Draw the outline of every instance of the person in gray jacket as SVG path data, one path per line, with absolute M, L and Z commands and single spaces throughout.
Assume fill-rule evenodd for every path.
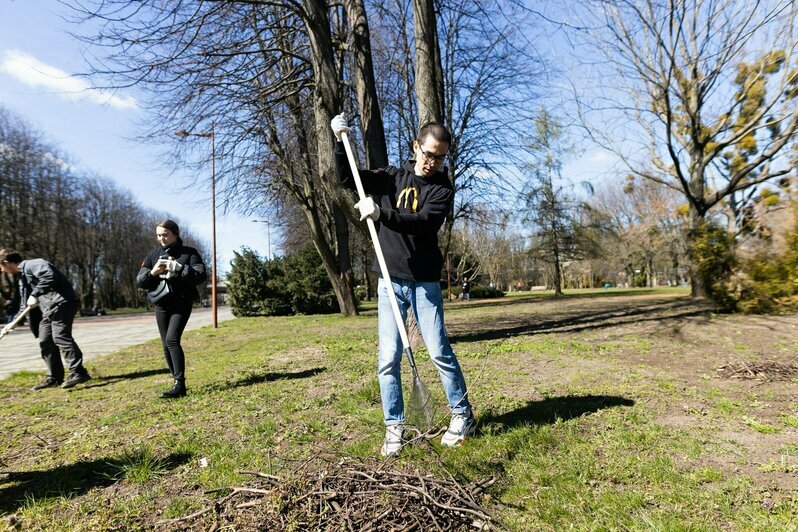
M 37 390 L 59 386 L 63 388 L 71 388 L 81 383 L 88 381 L 91 377 L 83 365 L 83 354 L 72 336 L 72 326 L 78 307 L 78 299 L 70 282 L 61 271 L 44 259 L 23 260 L 20 253 L 12 249 L 0 249 L 0 270 L 10 274 L 20 274 L 20 290 L 21 300 L 28 307 L 40 307 L 42 316 L 38 326 L 38 337 L 42 357 L 48 368 L 48 375 L 45 380 L 32 389 Z M 70 371 L 69 377 L 64 381 L 65 372 L 61 357 L 62 355 Z

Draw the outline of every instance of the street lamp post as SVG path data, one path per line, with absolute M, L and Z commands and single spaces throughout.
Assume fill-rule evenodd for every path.
M 269 220 L 265 219 L 264 220 L 254 219 L 256 220 L 252 220 L 252 222 L 259 223 L 263 223 L 267 224 L 267 260 L 271 260 L 271 256 L 270 235 L 270 224 Z
M 212 155 L 212 176 L 211 183 L 212 217 L 212 275 L 211 284 L 212 328 L 218 328 L 217 311 L 217 286 L 216 279 L 217 275 L 216 246 L 216 213 L 215 190 L 215 140 L 214 125 L 212 124 L 209 132 L 203 133 L 194 133 L 183 130 L 176 131 L 175 134 L 183 140 L 191 136 L 195 137 L 208 138 L 211 140 Z

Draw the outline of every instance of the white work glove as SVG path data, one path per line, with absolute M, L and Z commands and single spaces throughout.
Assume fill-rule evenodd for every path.
M 175 260 L 170 260 L 166 263 L 168 272 L 174 273 L 179 272 L 183 269 L 183 265 L 178 262 Z
M 333 118 L 330 124 L 334 134 L 337 141 L 341 142 L 341 133 L 345 132 L 349 133 L 351 130 L 346 119 L 345 113 L 341 113 Z
M 356 203 L 354 207 L 359 210 L 361 216 L 360 219 L 362 221 L 368 218 L 372 219 L 374 221 L 378 221 L 380 214 L 380 210 L 378 206 L 371 197 L 368 196 Z
M 34 308 L 38 306 L 38 298 L 32 295 L 28 297 L 27 302 L 26 301 L 27 306 L 32 307 Z

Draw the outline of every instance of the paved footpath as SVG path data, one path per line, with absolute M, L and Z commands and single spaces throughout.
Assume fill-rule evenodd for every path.
M 148 313 L 95 317 L 76 318 L 73 328 L 73 334 L 84 355 L 84 361 L 159 337 L 157 326 L 153 312 Z M 13 373 L 21 370 L 44 371 L 45 367 L 40 355 L 37 341 L 26 325 L 19 327 L 9 335 L 0 340 L 0 380 Z M 187 326 L 187 330 L 197 329 L 211 324 L 211 309 L 194 309 Z M 229 305 L 217 308 L 218 322 L 234 318 Z

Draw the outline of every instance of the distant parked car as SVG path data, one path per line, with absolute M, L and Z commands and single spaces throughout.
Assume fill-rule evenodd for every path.
M 107 311 L 103 308 L 94 306 L 94 308 L 83 308 L 79 309 L 80 315 L 84 317 L 89 316 L 105 316 Z

